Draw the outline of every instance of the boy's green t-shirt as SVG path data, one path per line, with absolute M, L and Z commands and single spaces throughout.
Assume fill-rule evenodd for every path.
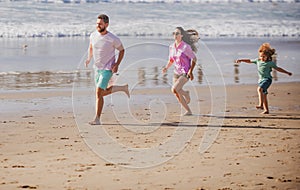
M 277 67 L 276 63 L 272 62 L 273 61 L 266 62 L 262 61 L 259 59 L 254 59 L 256 60 L 251 60 L 251 62 L 257 65 L 258 72 L 259 78 L 259 82 L 265 79 L 272 79 L 272 75 L 271 74 L 272 68 L 277 68 Z

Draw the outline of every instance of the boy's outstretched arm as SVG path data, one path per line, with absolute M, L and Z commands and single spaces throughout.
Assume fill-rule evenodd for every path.
M 292 73 L 287 71 L 284 69 L 280 67 L 276 67 L 278 68 L 273 68 L 279 72 L 281 72 L 289 75 L 290 77 L 292 74 Z
M 250 63 L 248 64 L 252 63 L 250 59 L 238 59 L 234 62 L 238 63 L 245 62 L 246 63 Z

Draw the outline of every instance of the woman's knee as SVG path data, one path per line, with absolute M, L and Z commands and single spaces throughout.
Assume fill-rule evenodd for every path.
M 173 86 L 171 89 L 172 93 L 177 94 L 177 92 L 175 88 Z

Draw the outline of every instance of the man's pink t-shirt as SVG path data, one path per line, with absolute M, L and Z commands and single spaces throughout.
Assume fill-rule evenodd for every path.
M 115 64 L 115 50 L 121 46 L 122 44 L 119 38 L 113 34 L 109 32 L 105 35 L 101 35 L 97 30 L 90 35 L 90 43 L 91 43 L 93 47 L 94 67 L 95 69 L 100 70 L 111 70 L 113 65 Z
M 178 47 L 177 48 L 175 43 L 174 43 L 169 46 L 169 61 L 173 62 L 175 67 L 174 73 L 179 75 L 188 73 L 189 70 L 191 66 L 191 60 L 196 57 L 193 51 L 192 50 L 191 46 L 183 41 L 178 45 Z

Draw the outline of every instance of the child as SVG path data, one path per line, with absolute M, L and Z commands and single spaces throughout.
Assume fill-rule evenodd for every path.
M 268 106 L 267 95 L 268 94 L 267 90 L 270 86 L 272 82 L 272 78 L 271 74 L 272 68 L 273 68 L 279 72 L 281 72 L 289 75 L 291 77 L 292 73 L 287 71 L 282 68 L 278 67 L 272 60 L 272 55 L 276 54 L 275 53 L 275 49 L 272 49 L 269 44 L 265 43 L 259 47 L 259 58 L 254 60 L 246 59 L 240 59 L 236 60 L 236 63 L 244 62 L 249 64 L 253 63 L 257 65 L 258 72 L 259 78 L 257 92 L 258 90 L 259 101 L 259 105 L 256 106 L 257 109 L 263 109 L 265 110 L 261 113 L 264 114 L 269 114 L 269 110 Z

